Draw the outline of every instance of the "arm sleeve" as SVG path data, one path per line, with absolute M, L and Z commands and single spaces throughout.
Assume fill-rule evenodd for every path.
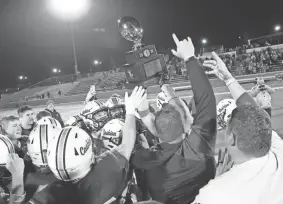
M 188 73 L 190 77 L 192 89 L 193 92 L 196 111 L 194 118 L 194 121 L 192 127 L 192 131 L 188 137 L 190 145 L 198 152 L 204 153 L 208 151 L 211 152 L 211 150 L 214 152 L 216 136 L 216 101 L 214 93 L 211 85 L 201 65 L 197 59 L 190 59 L 187 63 L 187 67 Z
M 129 165 L 127 159 L 116 150 L 112 150 L 114 151 L 109 151 L 102 154 L 98 159 L 94 167 L 91 171 L 79 184 L 79 195 L 84 196 L 84 201 L 80 202 L 83 204 L 94 203 L 104 203 L 113 197 L 116 197 L 122 191 L 120 190 L 125 188 L 129 170 Z

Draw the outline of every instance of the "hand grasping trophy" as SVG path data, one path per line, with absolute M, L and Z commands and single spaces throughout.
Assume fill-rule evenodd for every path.
M 126 86 L 127 89 L 132 89 L 136 86 L 140 86 L 147 87 L 153 85 L 158 84 L 163 73 L 167 71 L 165 63 L 164 55 L 158 54 L 154 45 L 150 45 L 146 46 L 142 44 L 142 40 L 144 31 L 140 24 L 136 19 L 132 17 L 126 16 L 118 20 L 118 26 L 120 30 L 122 37 L 129 41 L 133 42 L 133 49 L 126 53 L 126 58 L 127 64 L 123 65 L 125 72 L 127 81 Z

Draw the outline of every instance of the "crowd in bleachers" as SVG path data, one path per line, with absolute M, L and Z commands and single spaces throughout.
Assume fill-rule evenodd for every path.
M 248 53 L 240 55 L 232 55 L 228 54 L 224 55 L 220 55 L 222 59 L 230 70 L 232 70 L 234 66 L 235 68 L 235 74 L 238 75 L 251 74 L 268 72 L 271 65 L 283 63 L 283 50 L 281 49 L 275 49 L 267 48 L 257 52 Z

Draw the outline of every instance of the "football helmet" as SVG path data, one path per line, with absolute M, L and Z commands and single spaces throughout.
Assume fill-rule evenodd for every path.
M 109 107 L 110 108 L 114 106 L 123 104 L 121 97 L 117 94 L 113 94 L 108 100 L 105 104 L 105 106 Z
M 8 137 L 1 135 L 0 136 L 0 167 L 5 167 L 6 165 L 6 164 L 9 154 L 14 153 L 15 153 L 15 149 L 13 144 Z
M 162 105 L 166 103 L 168 103 L 168 100 L 167 102 L 166 97 L 164 93 L 162 92 L 160 92 L 157 96 L 156 100 L 156 104 L 159 111 L 160 110 L 162 109 Z
M 218 103 L 217 106 L 217 122 L 220 127 L 220 129 L 225 129 L 229 120 L 231 117 L 232 111 L 237 107 L 235 101 L 236 100 L 230 99 L 224 99 Z
M 109 109 L 109 114 L 111 119 L 124 119 L 126 114 L 125 105 L 121 104 L 122 105 L 117 105 L 113 106 L 110 108 Z
M 47 150 L 48 144 L 51 139 L 52 138 L 58 136 L 60 132 L 60 128 L 56 127 L 55 125 L 47 124 L 40 124 L 42 125 L 37 125 L 31 132 L 29 136 L 29 139 L 27 143 L 27 147 L 29 155 L 31 158 L 32 162 L 36 167 L 41 168 L 46 168 L 48 167 L 47 160 Z
M 103 128 L 101 132 L 101 139 L 103 143 L 104 148 L 111 150 L 115 148 L 121 144 L 122 140 L 122 132 L 124 125 L 124 121 L 120 119 L 114 119 L 110 121 L 103 127 Z
M 88 120 L 85 120 L 87 126 L 91 132 L 96 132 L 100 130 L 110 119 L 108 107 L 105 107 L 103 103 L 99 101 L 91 101 L 85 106 L 81 114 L 85 118 Z
M 98 100 L 94 100 L 96 101 L 91 101 L 86 104 L 81 112 L 81 115 L 86 116 L 95 112 L 104 106 L 103 102 L 102 102 Z
M 60 123 L 55 119 L 51 117 L 44 117 L 38 121 L 37 124 L 38 125 L 49 125 L 49 124 L 56 127 L 61 129 L 62 127 Z
M 57 179 L 65 181 L 77 182 L 86 176 L 91 169 L 94 162 L 93 144 L 91 136 L 81 129 L 77 127 L 64 127 L 60 132 L 58 136 L 54 136 L 50 141 L 48 145 L 48 150 L 47 157 L 48 165 L 51 170 Z

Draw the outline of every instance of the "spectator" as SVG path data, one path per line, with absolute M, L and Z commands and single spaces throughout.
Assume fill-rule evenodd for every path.
M 58 94 L 60 98 L 62 94 L 62 93 L 59 89 Z
M 50 112 L 45 110 L 41 111 L 36 115 L 37 122 L 38 121 L 44 117 L 52 117 Z
M 60 123 L 62 127 L 64 127 L 64 123 L 61 116 L 59 112 L 57 112 L 55 108 L 55 104 L 52 100 L 48 100 L 46 104 L 46 108 L 45 110 L 51 114 L 51 117 L 55 119 Z
M 20 122 L 22 130 L 22 132 L 21 134 L 25 136 L 28 136 L 32 130 L 35 124 L 35 117 L 33 109 L 29 106 L 23 106 L 19 108 L 18 111 L 17 111 L 20 118 Z
M 45 94 L 43 92 L 42 97 L 43 100 L 45 98 Z
M 269 86 L 265 84 L 264 83 L 264 79 L 259 77 L 258 79 L 257 77 L 257 82 L 256 86 L 253 87 L 250 92 L 251 96 L 255 98 L 258 105 L 266 111 L 269 115 L 271 118 L 271 108 L 272 110 L 271 103 L 271 95 L 275 93 L 275 90 Z
M 47 94 L 47 98 L 51 98 L 51 95 L 49 91 Z

